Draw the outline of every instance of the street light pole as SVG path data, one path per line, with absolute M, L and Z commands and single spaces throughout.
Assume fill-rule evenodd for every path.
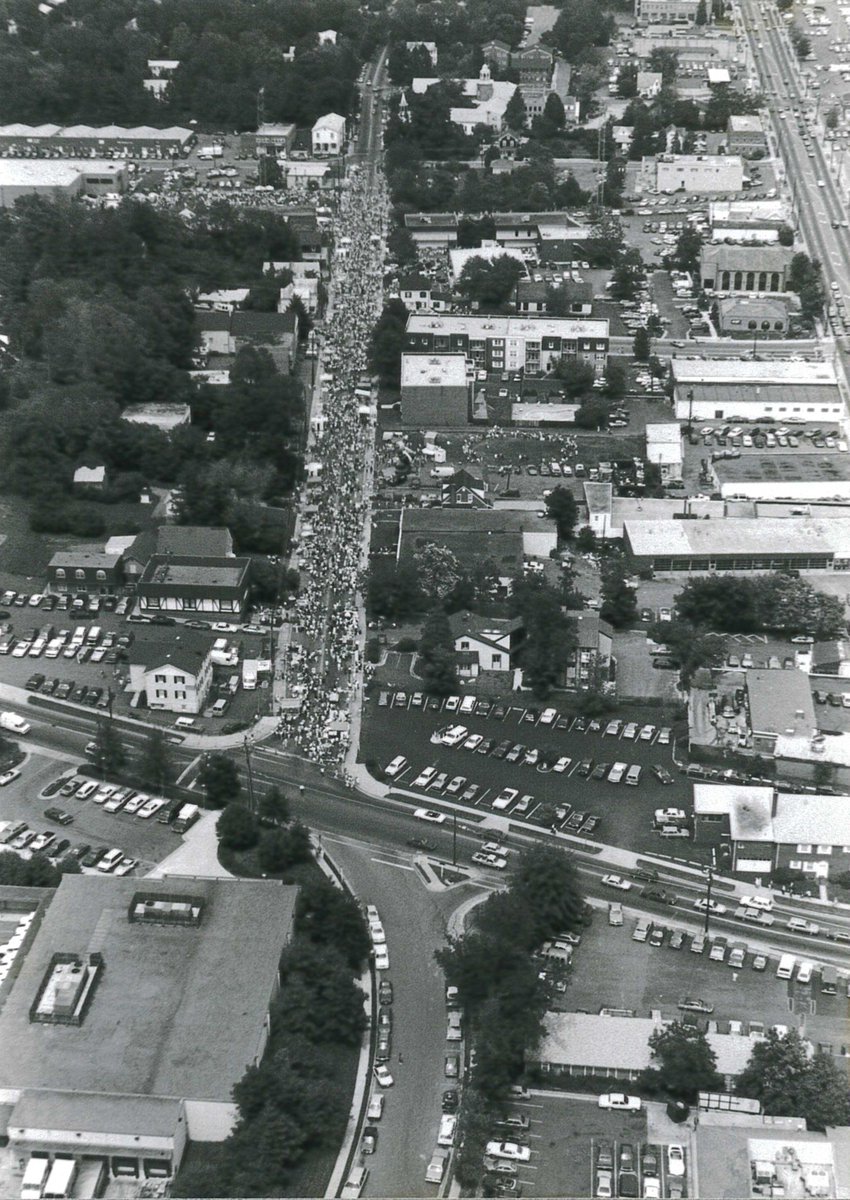
M 689 406 L 688 415 L 688 423 L 687 430 L 689 441 L 692 434 L 693 413 L 694 395 L 693 389 L 689 389 L 687 396 Z

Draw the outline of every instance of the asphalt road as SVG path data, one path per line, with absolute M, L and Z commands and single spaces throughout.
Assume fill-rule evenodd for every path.
M 437 1142 L 442 1091 L 457 1084 L 445 1078 L 443 1057 L 446 1049 L 457 1053 L 460 1043 L 446 1043 L 445 979 L 432 956 L 445 940 L 446 922 L 451 911 L 476 891 L 471 884 L 440 892 L 428 891 L 410 853 L 332 835 L 323 837 L 324 846 L 340 866 L 361 901 L 377 905 L 386 933 L 391 969 L 379 975 L 392 981 L 394 992 L 391 1060 L 387 1064 L 396 1082 L 388 1089 L 372 1088 L 385 1094 L 384 1114 L 380 1122 L 377 1152 L 364 1160 L 370 1171 L 365 1196 L 420 1196 L 434 1189 L 425 1186 L 425 1171 Z

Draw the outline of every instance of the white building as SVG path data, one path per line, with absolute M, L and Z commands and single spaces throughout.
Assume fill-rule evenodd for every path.
M 672 359 L 675 418 L 684 421 L 742 419 L 753 421 L 769 417 L 776 421 L 840 421 L 844 418 L 845 408 L 834 366 L 830 363 L 786 360 L 750 361 L 710 359 L 703 360 Z
M 312 128 L 312 149 L 314 155 L 337 155 L 341 153 L 345 143 L 346 125 L 345 118 L 335 113 L 329 113 L 317 119 Z
M 505 111 L 518 85 L 509 81 L 493 81 L 489 65 L 484 63 L 477 78 L 460 80 L 464 97 L 470 102 L 461 107 L 453 107 L 450 111 L 450 120 L 463 128 L 465 133 L 471 134 L 477 125 L 486 125 L 498 132 L 503 129 Z M 411 88 L 414 94 L 423 94 L 432 86 L 441 81 L 435 77 L 417 77 L 412 80 Z
M 639 174 L 639 186 L 642 191 L 653 189 L 666 194 L 682 191 L 688 193 L 723 192 L 740 192 L 744 185 L 744 163 L 739 155 L 670 155 L 666 154 L 643 158 Z
M 135 697 L 145 693 L 148 708 L 195 715 L 203 710 L 212 682 L 213 670 L 211 644 L 208 638 L 187 629 L 174 636 L 139 636 L 131 649 L 129 667 L 129 689 Z
M 662 482 L 681 479 L 683 462 L 683 437 L 681 428 L 677 423 L 646 424 L 646 450 L 648 462 L 655 464 L 660 470 Z

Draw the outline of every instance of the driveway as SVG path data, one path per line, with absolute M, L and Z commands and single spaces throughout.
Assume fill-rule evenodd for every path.
M 167 876 L 200 876 L 214 878 L 231 878 L 231 874 L 220 863 L 218 857 L 218 843 L 216 828 L 219 812 L 211 812 L 203 814 L 197 823 L 188 830 L 179 846 L 148 873 L 150 878 L 161 878 Z

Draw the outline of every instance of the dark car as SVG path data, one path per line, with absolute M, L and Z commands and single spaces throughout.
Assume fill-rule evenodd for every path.
M 601 818 L 597 816 L 589 816 L 583 824 L 580 830 L 580 834 L 588 835 L 592 834 L 600 824 Z
M 622 1171 L 633 1171 L 635 1166 L 635 1153 L 633 1145 L 627 1142 L 620 1142 L 619 1147 L 619 1169 Z
M 103 694 L 103 689 L 99 687 L 91 687 L 87 693 L 85 702 L 88 706 L 95 707 Z
M 376 1126 L 372 1125 L 367 1125 L 364 1129 L 361 1147 L 363 1155 L 370 1155 L 375 1153 L 377 1147 L 378 1137 L 378 1130 Z
M 67 699 L 71 694 L 73 690 L 73 684 L 69 681 L 64 681 L 59 684 L 54 693 L 57 699 Z
M 593 768 L 593 762 L 592 758 L 587 760 L 582 760 L 576 768 L 574 773 L 579 777 L 586 778 L 591 775 Z
M 97 847 L 88 851 L 80 860 L 81 866 L 89 868 L 95 867 L 106 852 L 107 847 Z
M 604 762 L 599 762 L 590 774 L 590 778 L 594 780 L 602 780 L 606 778 L 613 764 Z
M 436 848 L 436 844 L 431 840 L 423 838 L 409 838 L 406 843 L 410 848 L 427 851 L 434 851 Z
M 650 886 L 642 890 L 641 894 L 642 898 L 655 901 L 661 903 L 672 905 L 676 905 L 676 897 L 662 888 Z
M 574 719 L 573 732 L 580 732 L 582 733 L 587 731 L 588 723 L 584 717 L 579 716 Z
M 507 708 L 501 705 L 497 705 L 493 710 L 492 715 L 495 720 L 504 720 L 507 714 Z
M 379 1001 L 381 1005 L 391 1005 L 393 1001 L 393 986 L 391 982 L 387 980 L 382 980 L 379 989 Z
M 570 816 L 566 823 L 566 829 L 578 830 L 584 823 L 587 818 L 587 814 L 583 812 L 573 812 Z
M 25 685 L 27 691 L 37 691 L 41 688 L 45 681 L 45 675 L 38 673 L 34 673 L 27 681 Z
M 43 814 L 45 818 L 61 825 L 66 825 L 72 823 L 74 819 L 73 815 L 57 807 L 51 807 L 44 810 Z
M 164 615 L 157 615 L 149 617 L 149 623 L 162 626 L 173 626 L 177 624 L 177 622 L 175 618 Z
M 45 681 L 40 690 L 41 694 L 46 695 L 54 695 L 60 684 L 59 679 L 50 679 Z
M 85 700 L 86 696 L 88 693 L 88 689 L 87 685 L 80 685 L 75 688 L 71 696 L 71 700 L 76 703 L 82 704 Z
M 69 848 L 71 844 L 69 839 L 65 838 L 53 843 L 50 849 L 49 857 L 55 860 L 64 855 Z
M 524 713 L 522 717 L 522 721 L 536 724 L 539 718 L 540 712 L 534 708 L 529 708 Z
M 511 747 L 510 741 L 503 741 L 493 750 L 492 757 L 499 759 L 504 759 Z
M 458 1092 L 454 1089 L 450 1089 L 443 1092 L 442 1101 L 442 1108 L 444 1112 L 451 1113 L 455 1112 L 458 1108 L 459 1100 Z
M 492 710 L 492 705 L 490 701 L 482 700 L 478 702 L 476 713 L 479 717 L 489 717 Z
M 645 868 L 637 867 L 632 870 L 631 874 L 634 879 L 645 881 L 652 883 L 658 880 L 659 876 L 657 870 L 649 868 Z
M 619 1196 L 631 1199 L 639 1196 L 638 1178 L 634 1171 L 621 1171 L 619 1177 Z

